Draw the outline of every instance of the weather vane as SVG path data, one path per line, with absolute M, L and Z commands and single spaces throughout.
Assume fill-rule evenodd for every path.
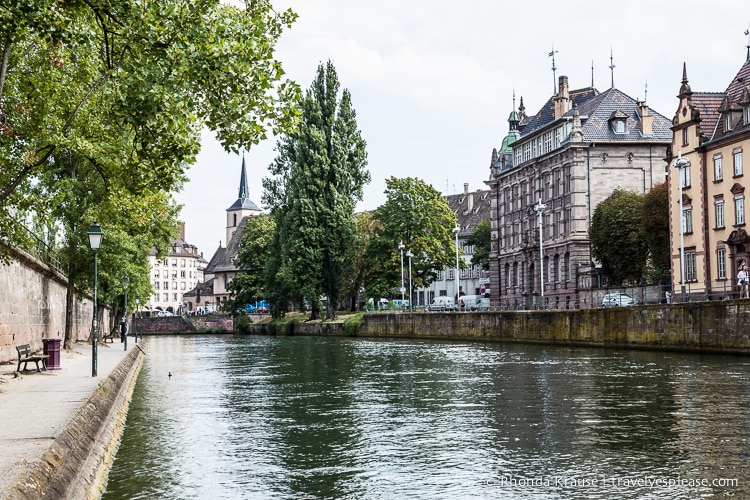
M 554 46 L 552 46 L 552 51 L 547 56 L 552 57 L 552 61 L 553 83 L 553 95 L 557 95 L 556 81 L 556 77 L 555 70 L 556 72 L 555 60 L 554 56 L 558 51 L 554 50 Z

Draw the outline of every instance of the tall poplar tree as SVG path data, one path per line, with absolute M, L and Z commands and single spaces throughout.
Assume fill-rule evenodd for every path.
M 272 244 L 281 258 L 270 261 L 268 288 L 282 295 L 277 302 L 282 303 L 285 297 L 302 309 L 311 309 L 311 319 L 319 319 L 322 306 L 322 297 L 326 298 L 326 319 L 335 319 L 336 306 L 342 297 L 344 262 L 355 237 L 354 209 L 357 201 L 362 199 L 363 187 L 371 178 L 367 169 L 366 144 L 357 127 L 355 110 L 352 105 L 350 93 L 345 89 L 339 99 L 340 84 L 333 63 L 320 64 L 315 79 L 301 102 L 301 121 L 297 130 L 279 141 L 277 147 L 279 154 L 269 169 L 273 177 L 264 179 L 264 200 L 276 222 L 278 236 Z M 272 301 L 272 313 L 279 315 L 279 311 Z

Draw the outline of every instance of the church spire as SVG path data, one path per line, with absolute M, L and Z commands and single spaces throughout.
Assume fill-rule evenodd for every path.
M 238 198 L 241 200 L 248 199 L 249 197 L 249 188 L 247 179 L 245 157 L 243 151 L 242 160 L 241 175 L 240 182 Z

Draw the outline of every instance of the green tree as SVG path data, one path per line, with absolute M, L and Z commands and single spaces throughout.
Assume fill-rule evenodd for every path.
M 353 214 L 356 202 L 362 198 L 362 188 L 370 179 L 366 158 L 365 143 L 357 127 L 355 110 L 352 105 L 350 93 L 345 89 L 339 101 L 339 80 L 333 65 L 330 61 L 325 65 L 319 65 L 316 78 L 301 103 L 301 121 L 297 130 L 279 141 L 277 148 L 280 153 L 269 169 L 274 177 L 264 179 L 264 202 L 270 207 L 280 236 L 276 241 L 282 259 L 271 261 L 280 267 L 271 270 L 276 276 L 272 281 L 288 294 L 290 300 L 302 308 L 310 307 L 312 320 L 318 318 L 322 307 L 321 298 L 327 297 L 326 319 L 334 318 L 337 305 L 342 296 L 344 264 L 355 234 Z
M 373 213 L 368 211 L 355 214 L 355 227 L 356 229 L 354 239 L 349 249 L 349 254 L 345 260 L 343 280 L 344 282 L 344 296 L 349 297 L 351 312 L 356 310 L 360 294 L 364 287 L 367 267 L 366 256 L 366 251 L 379 221 L 373 218 Z
M 472 257 L 472 265 L 481 265 L 484 270 L 489 270 L 489 257 L 491 246 L 491 241 L 490 220 L 485 220 L 478 223 L 473 232 L 466 240 L 466 244 L 474 246 L 474 253 Z
M 652 189 L 644 195 L 641 222 L 642 233 L 649 252 L 649 265 L 656 279 L 668 276 L 671 264 L 669 239 L 670 235 L 669 226 L 669 214 L 668 187 L 667 183 L 663 182 L 652 187 Z
M 0 188 L 0 229 L 7 239 L 22 235 L 13 221 L 15 210 L 40 209 L 47 204 L 31 186 L 54 162 L 58 150 L 69 151 L 93 162 L 105 183 L 120 183 L 135 195 L 154 187 L 173 192 L 183 179 L 186 166 L 195 161 L 202 129 L 213 130 L 226 150 L 246 149 L 265 138 L 269 128 L 276 132 L 289 129 L 296 117 L 297 84 L 283 81 L 283 69 L 272 53 L 283 28 L 291 26 L 296 17 L 291 11 L 276 13 L 268 0 L 248 1 L 243 8 L 229 6 L 218 0 L 139 2 L 123 0 L 104 2 L 41 0 L 16 2 L 0 7 Z
M 248 219 L 244 226 L 237 259 L 234 263 L 240 271 L 226 287 L 232 294 L 232 298 L 224 302 L 231 312 L 240 309 L 244 309 L 245 305 L 264 299 L 265 268 L 270 258 L 271 246 L 275 230 L 274 219 L 267 215 L 262 214 L 257 217 Z
M 366 252 L 366 277 L 365 286 L 368 297 L 390 296 L 401 284 L 401 272 L 399 242 L 404 242 L 404 252 L 410 251 L 414 256 L 412 260 L 412 287 L 427 287 L 436 279 L 438 271 L 455 265 L 455 248 L 452 231 L 457 222 L 456 214 L 451 211 L 444 197 L 430 185 L 417 178 L 398 178 L 392 177 L 386 180 L 386 202 L 375 210 L 374 216 L 378 223 Z
M 643 203 L 643 196 L 636 193 L 615 189 L 611 195 L 597 206 L 594 212 L 589 233 L 591 242 L 592 256 L 601 263 L 603 273 L 616 285 L 620 284 L 626 280 L 638 281 L 643 277 L 648 257 L 648 247 L 641 231 L 641 219 Z

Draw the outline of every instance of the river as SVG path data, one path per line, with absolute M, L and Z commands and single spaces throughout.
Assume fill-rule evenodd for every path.
M 174 336 L 146 338 L 150 349 L 136 385 L 121 445 L 110 473 L 103 499 L 339 499 L 578 498 L 685 498 L 750 497 L 750 359 L 743 357 L 484 343 L 308 337 Z

